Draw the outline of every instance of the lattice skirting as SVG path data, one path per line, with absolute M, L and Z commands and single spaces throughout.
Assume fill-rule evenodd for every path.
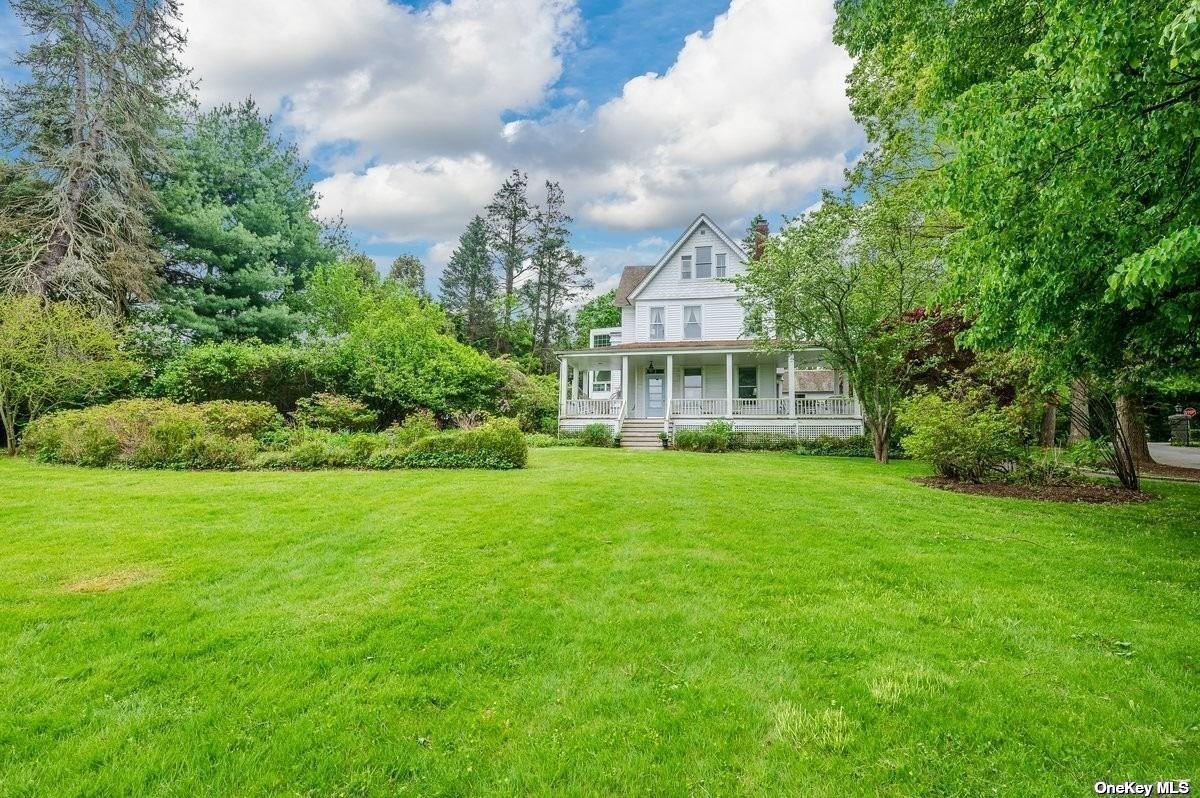
M 819 423 L 805 421 L 795 422 L 776 422 L 733 420 L 731 423 L 738 432 L 748 436 L 761 436 L 765 438 L 785 438 L 799 440 L 811 440 L 824 436 L 840 438 L 849 438 L 864 434 L 864 428 L 861 422 L 853 420 Z M 701 429 L 711 422 L 699 420 L 681 420 L 672 423 L 672 433 L 680 429 Z
M 559 431 L 567 433 L 580 432 L 585 428 L 594 424 L 600 424 L 608 427 L 614 436 L 617 434 L 616 421 L 612 419 L 568 419 L 559 421 Z

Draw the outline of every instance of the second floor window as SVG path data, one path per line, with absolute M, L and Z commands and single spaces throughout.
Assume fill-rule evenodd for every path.
M 700 306 L 684 306 L 683 311 L 683 319 L 684 321 L 683 334 L 684 339 L 698 339 L 702 337 L 702 314 Z
M 702 247 L 696 247 L 695 266 L 695 275 L 697 279 L 708 278 L 712 277 L 712 246 L 704 246 Z
M 649 336 L 650 340 L 665 340 L 665 309 L 662 307 L 650 307 L 650 313 Z
M 715 256 L 715 277 L 722 278 L 726 277 L 726 254 L 720 253 Z
M 692 279 L 692 256 L 686 255 L 681 257 L 681 279 Z
M 593 348 L 606 348 L 611 346 L 611 334 L 596 334 L 593 338 Z

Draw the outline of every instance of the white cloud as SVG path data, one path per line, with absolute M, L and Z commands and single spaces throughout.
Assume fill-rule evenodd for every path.
M 251 93 L 269 110 L 283 105 L 281 121 L 292 128 L 306 151 L 326 142 L 357 142 L 362 160 L 470 152 L 499 138 L 502 112 L 534 109 L 561 73 L 563 53 L 580 27 L 574 0 L 440 0 L 422 9 L 378 0 L 185 0 L 182 16 L 190 36 L 185 58 L 201 79 L 201 102 L 207 105 L 240 99 Z
M 736 231 L 756 212 L 791 212 L 811 204 L 818 189 L 838 185 L 863 136 L 850 117 L 843 84 L 852 62 L 831 40 L 834 12 L 831 0 L 734 0 L 708 33 L 691 34 L 667 72 L 628 80 L 619 96 L 595 109 L 580 101 L 544 113 L 549 91 L 562 72 L 563 53 L 583 36 L 575 0 L 437 0 L 422 9 L 379 0 L 187 0 L 183 17 L 191 30 L 188 57 L 197 70 L 206 104 L 254 93 L 267 107 L 281 106 L 280 121 L 335 174 L 319 183 L 323 213 L 343 212 L 350 226 L 372 242 L 436 242 L 429 253 L 433 267 L 445 262 L 457 236 L 514 166 L 528 170 L 535 200 L 546 177 L 562 181 L 572 212 L 580 222 L 613 230 L 660 231 L 681 227 L 703 210 Z M 591 253 L 596 280 L 612 280 L 619 266 L 656 259 L 666 242 L 646 240 L 632 252 Z

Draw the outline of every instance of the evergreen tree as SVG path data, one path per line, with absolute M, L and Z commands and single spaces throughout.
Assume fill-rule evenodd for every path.
M 237 106 L 222 106 L 196 117 L 188 132 L 175 143 L 176 169 L 157 186 L 162 206 L 154 219 L 166 254 L 164 306 L 172 323 L 195 338 L 211 340 L 256 338 L 268 342 L 285 339 L 299 328 L 303 317 L 287 301 L 317 264 L 338 260 L 337 227 L 331 231 L 314 217 L 317 200 L 305 164 L 295 148 L 272 136 L 269 118 L 262 115 L 252 99 Z M 373 281 L 377 279 L 373 260 L 365 264 Z
M 418 297 L 428 296 L 425 287 L 425 267 L 418 257 L 409 254 L 399 256 L 392 262 L 389 273 L 388 278 L 403 287 Z
M 5 213 L 20 229 L 18 253 L 11 253 L 0 280 L 9 289 L 102 303 L 121 314 L 132 298 L 148 294 L 158 260 L 147 214 L 154 200 L 146 175 L 162 170 L 168 162 L 161 135 L 174 126 L 176 112 L 187 99 L 186 71 L 178 60 L 185 36 L 177 26 L 176 0 L 132 0 L 122 3 L 87 0 L 13 0 L 12 9 L 35 41 L 15 62 L 28 70 L 29 80 L 0 87 L 0 147 L 16 151 L 19 175 L 26 183 L 45 183 L 48 188 L 5 207 Z
M 567 308 L 593 285 L 587 276 L 583 257 L 569 247 L 571 217 L 565 213 L 565 196 L 558 182 L 546 181 L 546 203 L 535 215 L 532 262 L 534 277 L 523 285 L 522 290 L 531 321 L 534 352 L 546 370 L 552 369 L 553 349 L 556 343 L 569 341 L 571 329 Z
M 476 215 L 459 239 L 459 245 L 453 253 L 442 276 L 440 286 L 441 304 L 453 318 L 460 340 L 481 349 L 486 349 L 493 339 L 496 324 L 493 308 L 493 298 L 496 292 L 496 281 L 489 255 L 487 228 L 483 219 Z
M 505 333 L 500 340 L 507 340 L 507 335 L 517 304 L 517 280 L 529 267 L 530 251 L 533 243 L 531 234 L 535 225 L 537 209 L 529 202 L 527 194 L 528 177 L 515 169 L 496 193 L 486 209 L 488 240 L 504 278 L 504 305 L 502 311 L 502 326 Z

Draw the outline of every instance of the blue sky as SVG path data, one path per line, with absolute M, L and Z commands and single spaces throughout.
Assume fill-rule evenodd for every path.
M 462 229 L 513 167 L 529 173 L 535 200 L 545 179 L 561 182 L 576 220 L 574 244 L 585 254 L 598 288 L 611 288 L 624 264 L 651 262 L 698 212 L 705 211 L 737 237 L 754 213 L 795 215 L 814 203 L 821 189 L 839 185 L 842 171 L 862 148 L 862 135 L 849 116 L 843 85 L 850 59 L 830 41 L 832 0 L 420 0 L 182 0 L 182 16 L 190 37 L 185 59 L 193 69 L 205 106 L 253 95 L 309 158 L 322 199 L 322 213 L 343 213 L 359 245 L 383 264 L 402 252 L 416 254 L 427 263 L 432 288 Z M 0 55 L 6 64 L 20 38 L 6 2 L 0 1 Z

